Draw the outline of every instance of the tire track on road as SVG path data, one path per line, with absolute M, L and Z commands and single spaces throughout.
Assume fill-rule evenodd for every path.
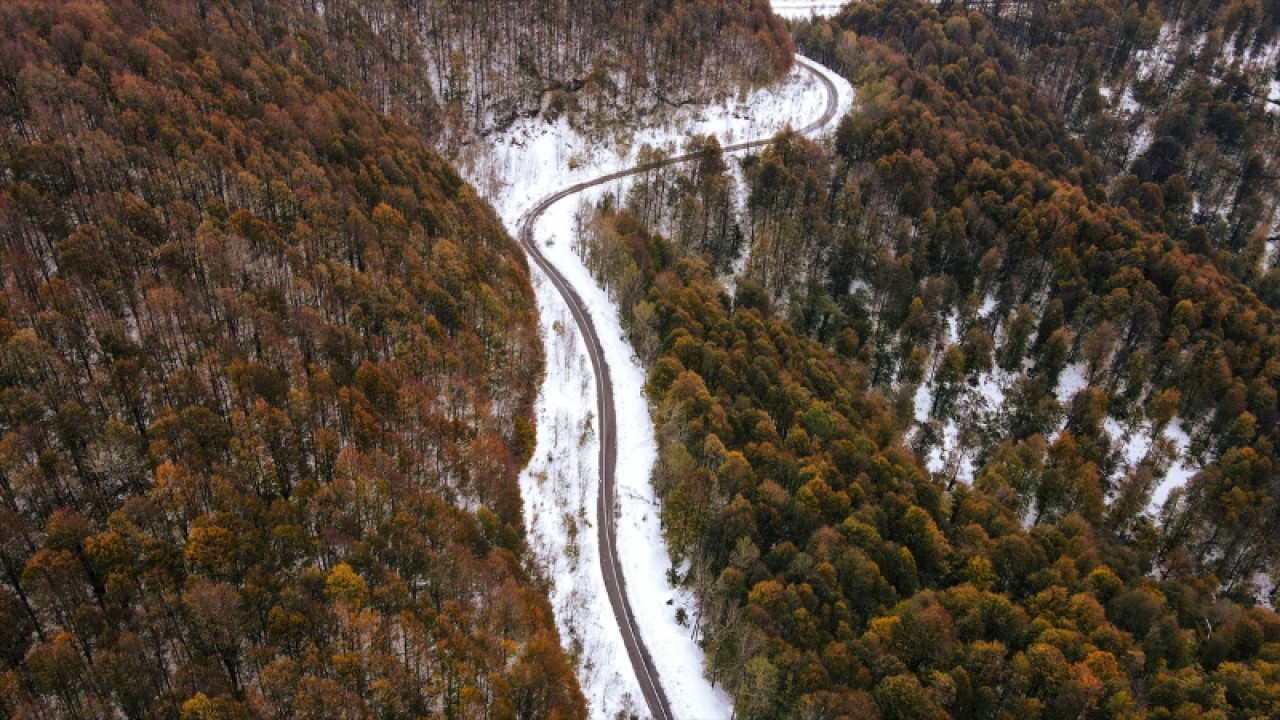
M 616 432 L 616 417 L 609 369 L 600 340 L 589 312 L 575 289 L 541 252 L 532 232 L 539 217 L 555 203 L 578 192 L 622 178 L 697 159 L 701 153 L 687 153 L 612 173 L 569 186 L 545 198 L 522 216 L 518 224 L 518 240 L 532 259 L 553 284 L 568 306 L 586 345 L 595 378 L 599 424 L 601 478 L 597 507 L 597 530 L 602 570 L 607 593 L 631 663 L 650 713 L 657 720 L 675 720 L 648 649 L 642 639 L 628 600 L 616 545 L 615 494 L 614 481 L 617 457 Z M 827 93 L 827 104 L 821 117 L 796 132 L 811 134 L 825 127 L 838 111 L 838 94 L 835 85 L 809 60 L 797 57 L 796 62 L 820 81 Z M 737 152 L 767 145 L 773 139 L 770 137 L 723 146 L 722 153 Z

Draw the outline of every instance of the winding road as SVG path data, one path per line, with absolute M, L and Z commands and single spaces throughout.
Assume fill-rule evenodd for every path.
M 600 455 L 600 491 L 598 495 L 597 513 L 600 520 L 597 524 L 601 563 L 607 593 L 630 660 L 651 715 L 656 720 L 675 720 L 648 650 L 641 637 L 627 597 L 616 544 L 615 491 L 614 482 L 617 454 L 615 409 L 609 369 L 600 340 L 590 315 L 574 288 L 541 252 L 534 238 L 534 228 L 539 217 L 556 202 L 589 188 L 648 171 L 697 159 L 699 153 L 689 153 L 619 171 L 569 186 L 543 199 L 521 217 L 518 226 L 518 239 L 530 257 L 550 280 L 565 301 L 585 341 L 595 378 L 599 423 Z M 817 120 L 797 131 L 803 134 L 811 134 L 821 130 L 832 120 L 838 110 L 838 94 L 835 85 L 809 60 L 797 57 L 798 65 L 818 79 L 827 94 L 827 103 L 824 112 Z M 763 146 L 772 141 L 770 137 L 724 146 L 722 152 L 735 152 Z

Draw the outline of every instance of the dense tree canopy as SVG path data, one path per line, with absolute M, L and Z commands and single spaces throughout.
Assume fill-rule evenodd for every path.
M 526 266 L 492 211 L 412 129 L 360 99 L 360 84 L 333 74 L 345 41 L 281 28 L 288 3 L 6 3 L 0 11 L 0 339 L 0 714 L 16 717 L 481 717 L 584 717 L 585 707 L 542 591 L 524 565 L 517 469 L 533 450 L 532 401 L 542 362 Z
M 1257 288 L 1260 263 L 1229 245 L 1237 223 L 1254 223 L 1226 205 L 1220 221 L 1196 216 L 1194 207 L 1210 186 L 1181 175 L 1176 143 L 1151 142 L 1145 162 L 1105 154 L 1122 130 L 1092 139 L 1053 86 L 1071 46 L 1128 51 L 1086 41 L 1089 26 L 1114 36 L 1121 31 L 1105 14 L 1130 3 L 940 3 L 886 0 L 851 5 L 832 21 L 798 26 L 800 48 L 846 72 L 858 87 L 858 108 L 842 121 L 830 148 L 784 132 L 758 157 L 741 160 L 744 206 L 726 222 L 721 244 L 683 222 L 686 207 L 702 207 L 707 178 L 654 173 L 636 183 L 621 211 L 605 202 L 588 228 L 587 261 L 619 298 L 640 356 L 651 361 L 649 388 L 661 449 L 655 478 L 674 562 L 701 602 L 696 622 L 713 677 L 733 693 L 740 717 L 1258 717 L 1280 713 L 1280 624 L 1255 583 L 1273 573 L 1280 527 L 1275 480 L 1277 428 L 1275 310 Z M 1201 469 L 1161 510 L 1147 504 L 1176 457 Z M 971 400 L 992 377 L 1007 382 L 1002 405 L 973 414 Z M 946 431 L 961 457 L 930 473 L 923 464 Z M 1124 433 L 1147 434 L 1151 447 L 1127 458 Z M 1173 448 L 1162 432 L 1175 423 L 1190 435 L 1189 448 Z M 1246 173 L 1258 193 L 1269 189 L 1265 162 Z M 731 294 L 716 279 L 745 254 Z M 956 481 L 960 462 L 973 466 L 970 482 Z M 924 382 L 930 407 L 912 407 Z M 1062 393 L 1067 376 L 1079 376 L 1082 387 Z
M 654 477 L 676 574 L 699 598 L 693 628 L 742 718 L 1253 717 L 1280 715 L 1280 624 L 1261 586 L 1280 569 L 1278 270 L 1274 269 L 1276 3 L 1133 0 L 1010 3 L 879 0 L 796 28 L 801 47 L 854 80 L 859 101 L 828 146 L 786 131 L 735 169 L 712 138 L 692 138 L 690 169 L 654 171 L 583 219 L 580 251 L 617 299 L 648 379 L 661 452 Z M 761 0 L 746 2 L 41 2 L 14 0 L 0 6 L 0 705 L 18 717 L 584 717 L 586 710 L 524 546 L 516 471 L 533 450 L 532 389 L 542 364 L 526 267 L 491 211 L 429 146 L 451 151 L 525 114 L 592 122 L 770 79 L 789 66 L 792 42 Z M 1149 504 L 1156 485 L 1180 462 L 1195 475 L 1162 506 Z M 990 383 L 1002 384 L 998 408 L 975 404 Z M 1151 440 L 1133 457 L 1121 435 Z

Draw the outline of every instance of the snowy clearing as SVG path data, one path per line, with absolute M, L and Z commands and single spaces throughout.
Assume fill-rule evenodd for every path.
M 775 14 L 787 19 L 807 19 L 813 17 L 828 17 L 836 14 L 845 3 L 839 2 L 815 0 L 772 0 L 771 5 Z
M 646 711 L 605 591 L 596 541 L 599 443 L 594 424 L 595 395 L 592 371 L 581 339 L 562 298 L 541 272 L 531 265 L 547 358 L 547 373 L 537 402 L 538 448 L 520 480 L 531 553 L 553 583 L 550 594 L 563 644 L 575 660 L 579 680 L 594 718 L 612 718 L 618 713 Z M 618 534 L 629 599 L 645 642 L 650 649 L 671 705 L 681 718 L 731 718 L 732 700 L 703 677 L 702 651 L 674 617 L 681 606 L 693 616 L 692 597 L 666 583 L 670 562 L 659 527 L 658 504 L 649 481 L 657 450 L 648 408 L 642 391 L 646 378 L 621 330 L 618 312 L 571 249 L 574 215 L 581 198 L 592 202 L 606 192 L 624 193 L 625 179 L 554 204 L 537 223 L 535 235 L 544 255 L 554 263 L 590 309 L 611 371 L 618 423 Z M 675 154 L 691 134 L 715 134 L 723 144 L 772 135 L 787 125 L 802 127 L 821 115 L 827 102 L 822 86 L 810 74 L 797 69 L 780 86 L 751 93 L 715 107 L 683 108 L 658 126 L 609 137 L 586 138 L 562 119 L 553 125 L 528 119 L 489 139 L 487 151 L 461 161 L 464 176 L 487 196 L 513 235 L 523 214 L 553 190 L 634 165 L 640 148 L 645 145 Z M 833 73 L 826 73 L 839 87 L 839 119 L 853 104 L 853 88 Z
M 1055 391 L 1055 395 L 1059 403 L 1065 407 L 1069 406 L 1075 395 L 1089 385 L 1086 370 L 1084 363 L 1077 362 L 1066 366 L 1059 375 L 1059 382 Z

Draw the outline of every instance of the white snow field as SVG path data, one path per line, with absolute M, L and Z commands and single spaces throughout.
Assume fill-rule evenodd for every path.
M 846 2 L 841 2 L 814 0 L 771 0 L 772 10 L 778 15 L 788 19 L 806 19 L 812 17 L 829 17 L 836 14 Z
M 599 446 L 595 423 L 595 384 L 584 346 L 562 297 L 531 262 L 548 369 L 537 403 L 538 448 L 520 480 L 529 546 L 540 569 L 551 581 L 550 594 L 563 644 L 573 659 L 593 718 L 613 718 L 620 712 L 648 716 L 604 588 L 596 539 Z M 630 604 L 674 713 L 683 720 L 731 718 L 732 700 L 703 677 L 703 653 L 674 615 L 679 607 L 694 615 L 690 594 L 673 589 L 666 580 L 670 562 L 660 530 L 657 501 L 649 480 L 657 449 L 643 388 L 646 378 L 622 332 L 618 311 L 572 250 L 575 212 L 583 200 L 593 202 L 607 191 L 623 198 L 627 180 L 568 197 L 550 208 L 535 226 L 536 241 L 589 307 L 610 367 L 618 422 L 618 542 Z M 796 68 L 784 83 L 712 106 L 683 108 L 659 126 L 627 131 L 625 137 L 586 138 L 563 119 L 554 124 L 525 119 L 485 143 L 489 149 L 462 162 L 464 176 L 491 201 L 513 236 L 524 213 L 557 189 L 634 165 L 643 144 L 675 154 L 690 135 L 714 133 L 723 144 L 772 135 L 787 125 L 802 127 L 821 116 L 826 104 L 824 89 L 811 75 Z M 852 107 L 853 87 L 829 71 L 839 90 L 839 110 L 832 125 Z

